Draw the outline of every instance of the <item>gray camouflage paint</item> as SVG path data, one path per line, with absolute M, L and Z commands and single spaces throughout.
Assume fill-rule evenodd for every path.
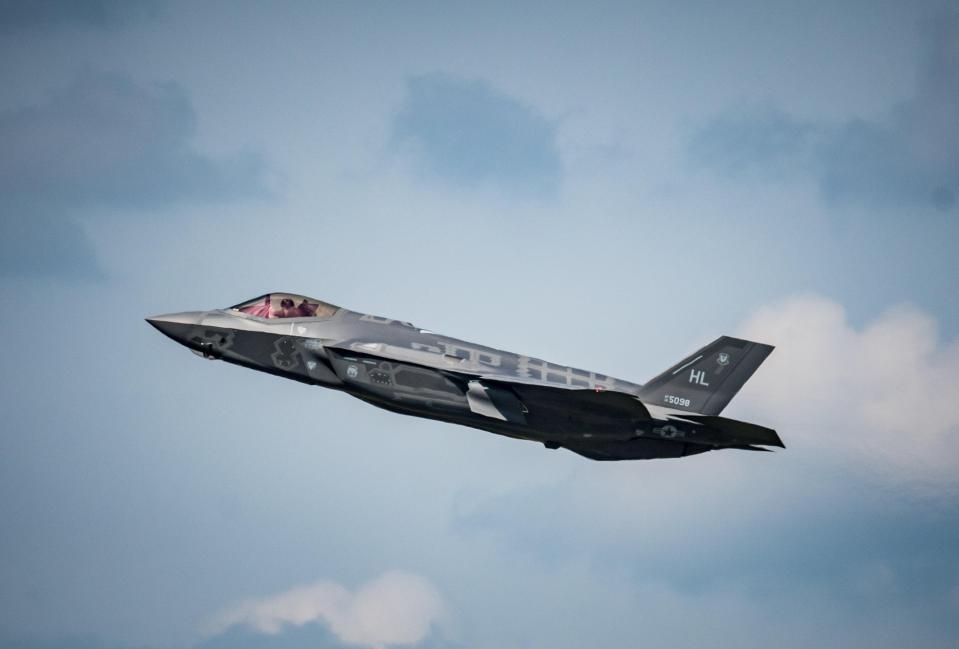
M 263 318 L 231 308 L 156 316 L 147 320 L 163 333 L 201 355 L 291 379 L 343 391 L 369 403 L 394 412 L 455 423 L 511 437 L 540 442 L 549 448 L 565 448 L 593 459 L 607 460 L 679 457 L 721 448 L 763 450 L 754 444 L 783 446 L 773 430 L 716 416 L 771 350 L 770 346 L 724 337 L 694 353 L 644 386 L 594 372 L 573 368 L 437 334 L 401 321 L 355 312 L 340 307 L 329 317 Z

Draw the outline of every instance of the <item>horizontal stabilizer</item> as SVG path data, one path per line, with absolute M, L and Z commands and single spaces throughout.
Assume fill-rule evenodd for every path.
M 718 434 L 700 436 L 703 441 L 709 439 L 709 443 L 716 443 L 723 446 L 744 446 L 755 445 L 785 447 L 775 430 L 751 423 L 715 416 L 690 414 L 686 415 L 672 416 L 668 418 L 680 421 L 690 421 L 701 425 Z

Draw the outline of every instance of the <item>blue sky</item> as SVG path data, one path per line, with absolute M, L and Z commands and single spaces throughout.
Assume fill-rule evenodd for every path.
M 0 295 L 11 312 L 0 325 L 7 347 L 0 403 L 0 646 L 90 649 L 268 647 L 577 648 L 589 646 L 953 647 L 959 634 L 959 341 L 959 261 L 959 13 L 946 2 L 545 4 L 104 2 L 0 2 Z M 141 320 L 155 313 L 226 306 L 271 290 L 292 291 L 472 340 L 642 382 L 719 333 L 738 334 L 778 346 L 725 414 L 776 427 L 789 449 L 774 454 L 712 453 L 676 461 L 600 463 L 471 430 L 390 415 L 342 395 L 196 358 L 159 336 Z

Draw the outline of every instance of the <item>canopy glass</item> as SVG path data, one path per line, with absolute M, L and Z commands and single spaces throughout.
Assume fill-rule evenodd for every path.
M 338 309 L 338 307 L 315 299 L 300 295 L 284 293 L 270 293 L 234 306 L 230 309 L 254 316 L 271 319 L 286 318 L 324 318 L 332 316 Z

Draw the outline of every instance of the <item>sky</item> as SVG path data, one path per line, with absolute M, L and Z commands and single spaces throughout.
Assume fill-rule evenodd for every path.
M 959 7 L 950 2 L 374 3 L 0 0 L 0 303 L 6 305 L 0 439 L 0 646 L 21 649 L 578 649 L 585 647 L 954 647 L 959 636 L 959 207 Z M 483 432 L 386 413 L 341 394 L 198 358 L 164 338 L 142 320 L 153 314 L 224 307 L 270 291 L 294 292 L 489 345 L 642 383 L 719 334 L 739 335 L 777 348 L 723 414 L 776 428 L 788 448 L 774 453 L 715 452 L 677 460 L 604 463 Z

